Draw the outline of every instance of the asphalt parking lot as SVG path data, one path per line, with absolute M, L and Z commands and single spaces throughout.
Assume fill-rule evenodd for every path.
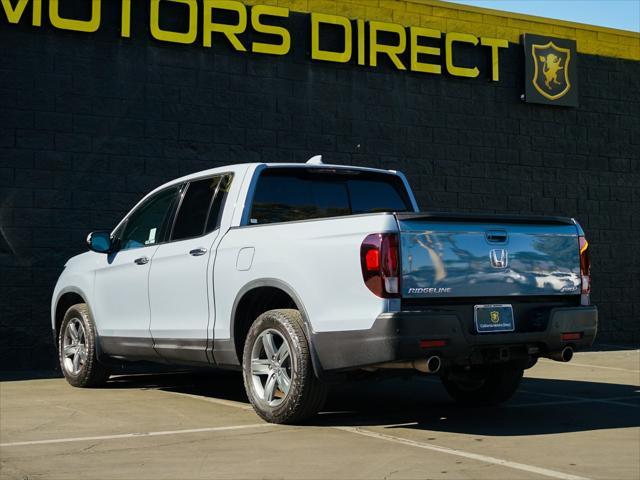
M 233 373 L 196 374 L 146 374 L 114 377 L 106 388 L 91 390 L 72 389 L 62 378 L 0 382 L 0 478 L 80 478 L 84 479 L 173 478 L 300 478 L 319 479 L 366 478 L 619 479 L 640 479 L 640 350 L 579 353 L 569 365 L 543 360 L 529 371 L 518 395 L 504 407 L 483 410 L 458 407 L 451 402 L 435 377 L 361 382 L 333 390 L 327 408 L 311 424 L 303 426 L 277 426 L 264 423 L 253 413 L 244 395 L 241 376 Z

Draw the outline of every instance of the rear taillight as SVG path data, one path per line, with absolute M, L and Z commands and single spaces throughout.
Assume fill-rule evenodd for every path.
M 398 235 L 394 233 L 384 233 L 380 234 L 372 234 L 366 237 L 361 246 L 361 264 L 364 282 L 371 291 L 376 295 L 382 298 L 393 298 L 399 296 L 399 254 Z
M 590 274 L 590 261 L 589 244 L 584 236 L 579 236 L 579 245 L 580 263 L 581 285 L 581 290 L 582 294 L 589 294 L 591 281 Z

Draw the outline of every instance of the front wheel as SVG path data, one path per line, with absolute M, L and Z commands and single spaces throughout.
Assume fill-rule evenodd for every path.
M 109 377 L 109 372 L 98 360 L 96 354 L 97 342 L 96 329 L 86 304 L 75 304 L 68 309 L 61 324 L 58 338 L 59 360 L 62 371 L 69 384 L 76 387 L 96 387 L 105 383 Z
M 308 342 L 303 330 L 301 315 L 297 310 L 281 309 L 266 312 L 258 317 L 250 329 L 245 342 L 243 357 L 243 373 L 246 392 L 257 414 L 268 422 L 282 424 L 296 423 L 315 415 L 322 407 L 326 398 L 327 388 L 314 374 Z
M 500 404 L 510 399 L 516 392 L 522 379 L 524 370 L 521 365 L 513 364 L 503 364 L 465 372 L 452 372 L 441 377 L 443 385 L 451 397 L 459 403 L 470 406 L 487 406 Z

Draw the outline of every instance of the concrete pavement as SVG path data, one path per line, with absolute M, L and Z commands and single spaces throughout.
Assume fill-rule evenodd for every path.
M 325 411 L 308 425 L 291 427 L 265 424 L 253 413 L 244 395 L 241 376 L 235 373 L 130 375 L 113 378 L 106 388 L 90 390 L 70 388 L 62 378 L 0 382 L 0 478 L 81 478 L 85 479 L 170 478 L 303 478 L 308 479 L 395 478 L 566 479 L 640 479 L 640 350 L 579 353 L 569 365 L 543 360 L 527 373 L 520 392 L 504 407 L 488 409 L 461 408 L 451 402 L 435 377 L 370 381 L 334 388 Z

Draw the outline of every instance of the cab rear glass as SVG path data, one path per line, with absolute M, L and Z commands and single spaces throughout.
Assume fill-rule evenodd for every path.
M 259 177 L 251 209 L 250 224 L 264 224 L 371 213 L 386 212 L 404 212 L 413 211 L 404 183 L 398 175 L 371 172 L 291 168 L 273 168 L 263 171 Z

